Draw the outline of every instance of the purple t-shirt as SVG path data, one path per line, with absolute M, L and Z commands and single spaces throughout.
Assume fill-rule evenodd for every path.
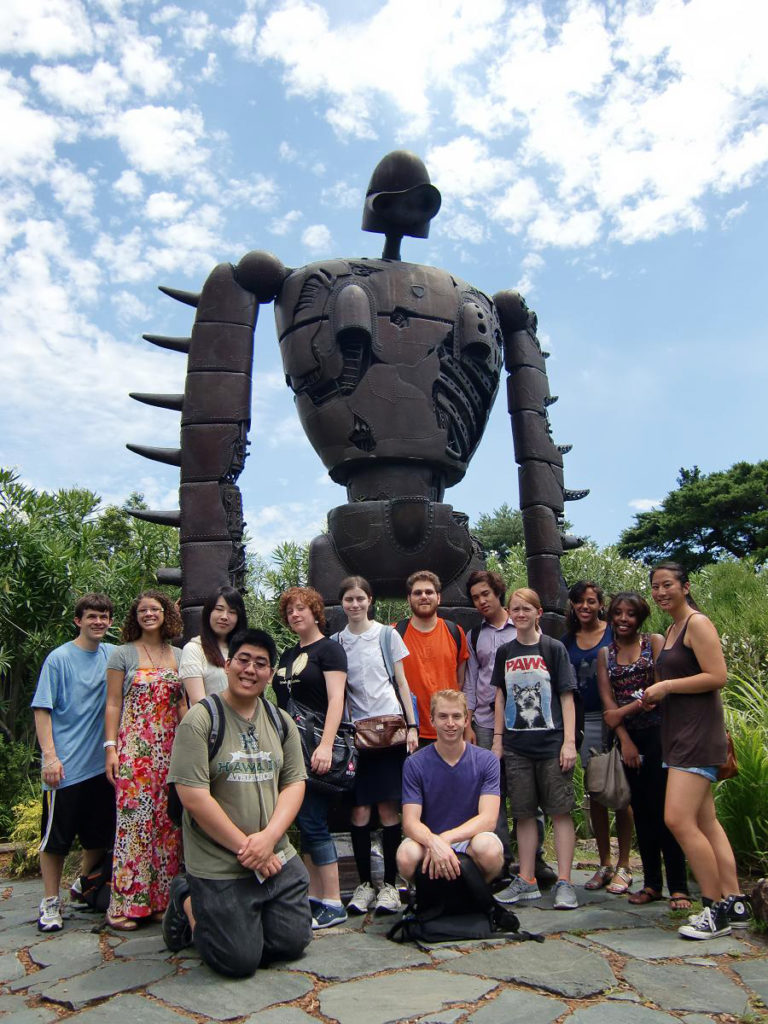
M 402 785 L 402 803 L 418 804 L 422 806 L 421 820 L 432 832 L 438 834 L 456 827 L 478 814 L 479 797 L 487 794 L 500 796 L 500 761 L 491 752 L 478 746 L 467 744 L 459 761 L 453 767 L 444 761 L 434 745 L 423 748 L 407 759 L 404 766 Z

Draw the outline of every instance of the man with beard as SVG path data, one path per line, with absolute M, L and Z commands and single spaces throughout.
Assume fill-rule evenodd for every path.
M 404 640 L 410 654 L 402 662 L 410 688 L 417 700 L 420 746 L 433 743 L 437 735 L 430 714 L 430 703 L 433 693 L 448 689 L 463 690 L 466 663 L 469 656 L 465 634 L 458 624 L 440 618 L 437 613 L 441 595 L 441 583 L 437 575 L 428 570 L 419 570 L 407 578 L 406 587 L 411 617 L 398 623 L 396 628 Z M 468 736 L 472 725 L 467 716 L 466 731 Z

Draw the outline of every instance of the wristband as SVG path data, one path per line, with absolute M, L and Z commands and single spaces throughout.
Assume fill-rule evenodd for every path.
M 108 748 L 109 747 L 116 747 L 117 745 L 117 741 L 115 740 L 106 740 L 103 744 L 104 749 Z
M 504 736 L 502 732 L 494 732 L 494 737 Z
M 418 724 L 414 723 L 412 724 L 408 724 L 407 727 L 408 730 L 413 729 L 418 729 Z

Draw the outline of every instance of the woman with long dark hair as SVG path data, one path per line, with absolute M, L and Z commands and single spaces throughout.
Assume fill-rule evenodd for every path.
M 651 569 L 650 578 L 653 601 L 673 619 L 656 662 L 656 682 L 645 690 L 643 702 L 648 709 L 660 704 L 662 713 L 662 755 L 669 769 L 665 805 L 665 821 L 681 846 L 701 890 L 704 910 L 679 929 L 680 936 L 690 939 L 709 939 L 730 933 L 732 927 L 745 927 L 750 914 L 746 898 L 740 891 L 734 855 L 724 829 L 717 820 L 712 790 L 720 766 L 726 762 L 727 744 L 721 690 L 727 683 L 727 670 L 720 639 L 713 623 L 697 608 L 690 595 L 690 583 L 685 569 L 675 562 L 663 562 Z
M 291 587 L 280 596 L 279 612 L 283 622 L 297 635 L 297 643 L 282 653 L 273 684 L 279 707 L 287 709 L 289 698 L 324 717 L 322 737 L 311 756 L 311 762 L 306 766 L 315 776 L 329 772 L 332 761 L 332 746 L 343 715 L 347 666 L 346 654 L 340 645 L 323 634 L 325 623 L 324 603 L 320 594 L 311 587 Z M 318 790 L 308 781 L 302 806 L 296 820 L 300 832 L 303 857 L 310 877 L 309 896 L 314 928 L 327 928 L 344 922 L 347 918 L 340 894 L 337 851 L 328 826 L 331 798 Z
M 179 674 L 183 682 L 189 705 L 195 704 L 204 696 L 223 691 L 228 683 L 224 668 L 229 640 L 235 633 L 247 628 L 247 616 L 241 593 L 227 584 L 219 587 L 209 595 L 203 606 L 201 618 L 201 631 L 199 636 L 193 638 L 184 646 L 179 667 Z
M 147 590 L 133 601 L 122 629 L 123 645 L 112 651 L 107 668 L 107 696 L 105 716 L 105 761 L 107 778 L 116 788 L 117 825 L 113 861 L 112 891 L 106 922 L 115 929 L 134 930 L 141 919 L 162 920 L 168 901 L 171 881 L 181 867 L 181 831 L 168 818 L 166 781 L 183 689 L 177 670 L 181 651 L 169 643 L 182 633 L 181 618 L 172 600 L 161 591 Z
M 628 903 L 642 905 L 662 899 L 662 855 L 666 870 L 670 910 L 690 910 L 685 859 L 679 844 L 664 823 L 664 811 L 667 777 L 661 754 L 661 712 L 657 707 L 646 711 L 639 696 L 654 682 L 654 665 L 665 640 L 660 634 L 639 633 L 650 612 L 648 602 L 635 590 L 615 594 L 609 605 L 607 616 L 614 638 L 611 644 L 601 649 L 597 663 L 598 683 L 606 723 L 615 733 L 621 745 L 621 755 L 631 794 L 631 802 L 644 877 L 642 888 L 629 896 Z
M 355 780 L 350 830 L 354 855 L 360 882 L 346 908 L 353 913 L 365 913 L 372 908 L 379 913 L 394 913 L 402 908 L 396 884 L 396 852 L 402 837 L 399 812 L 402 793 L 402 771 L 406 753 L 418 749 L 418 727 L 415 722 L 410 692 L 403 668 L 408 651 L 400 635 L 393 629 L 369 618 L 374 596 L 370 584 L 361 576 L 352 576 L 341 581 L 339 599 L 347 619 L 347 627 L 334 637 L 344 649 L 348 660 L 347 705 L 351 721 L 382 715 L 404 715 L 408 724 L 406 744 L 378 751 L 360 751 Z M 373 889 L 371 863 L 371 808 L 375 803 L 382 828 L 382 848 L 384 864 L 383 883 L 377 892 Z M 383 653 L 382 643 L 387 643 L 394 675 L 391 679 Z
M 586 770 L 592 748 L 602 752 L 605 746 L 603 711 L 597 684 L 597 661 L 599 653 L 612 642 L 613 636 L 610 625 L 605 619 L 604 596 L 602 588 L 592 581 L 579 581 L 570 588 L 567 621 L 567 632 L 563 640 L 576 676 L 578 690 L 584 712 L 584 736 L 580 749 L 581 766 Z M 615 870 L 612 863 L 610 839 L 610 822 L 608 809 L 597 801 L 589 798 L 590 821 L 597 846 L 600 865 L 584 886 L 588 891 L 606 887 L 611 894 L 626 894 L 632 883 L 632 874 L 629 865 L 632 835 L 632 815 L 629 809 L 615 811 L 618 845 L 618 860 Z

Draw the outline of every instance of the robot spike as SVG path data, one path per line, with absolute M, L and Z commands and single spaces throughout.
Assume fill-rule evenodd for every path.
M 183 406 L 184 394 L 168 394 L 136 393 L 132 392 L 128 395 L 137 401 L 150 406 L 167 409 L 174 411 L 181 411 Z
M 167 585 L 180 587 L 182 584 L 182 569 L 174 567 L 164 567 L 157 570 L 156 575 L 157 582 L 162 585 Z
M 164 286 L 159 286 L 159 290 L 170 297 L 193 307 L 197 307 L 200 297 L 200 293 L 186 291 L 180 289 L 176 289 Z
M 565 501 L 571 501 L 580 500 L 587 496 L 590 492 L 590 489 L 571 490 L 563 488 L 563 497 Z
M 584 538 L 571 534 L 561 534 L 564 551 L 573 550 L 583 546 L 585 542 Z
M 187 337 L 170 337 L 151 334 L 143 334 L 143 339 L 159 347 L 184 354 L 188 354 L 191 342 L 191 338 Z
M 559 400 L 559 396 L 553 396 L 551 395 L 544 398 L 544 407 L 548 407 L 554 404 Z
M 563 455 L 568 454 L 572 450 L 573 446 L 572 444 L 563 444 L 556 446 L 559 453 Z
M 551 353 L 542 349 L 541 354 L 542 356 L 545 360 L 550 358 Z
M 127 444 L 126 447 L 133 452 L 148 459 L 177 467 L 181 467 L 181 448 L 165 448 L 150 446 Z
M 180 528 L 181 522 L 181 512 L 177 509 L 172 510 L 161 511 L 153 510 L 131 510 L 131 515 L 135 518 L 160 525 L 170 526 Z

